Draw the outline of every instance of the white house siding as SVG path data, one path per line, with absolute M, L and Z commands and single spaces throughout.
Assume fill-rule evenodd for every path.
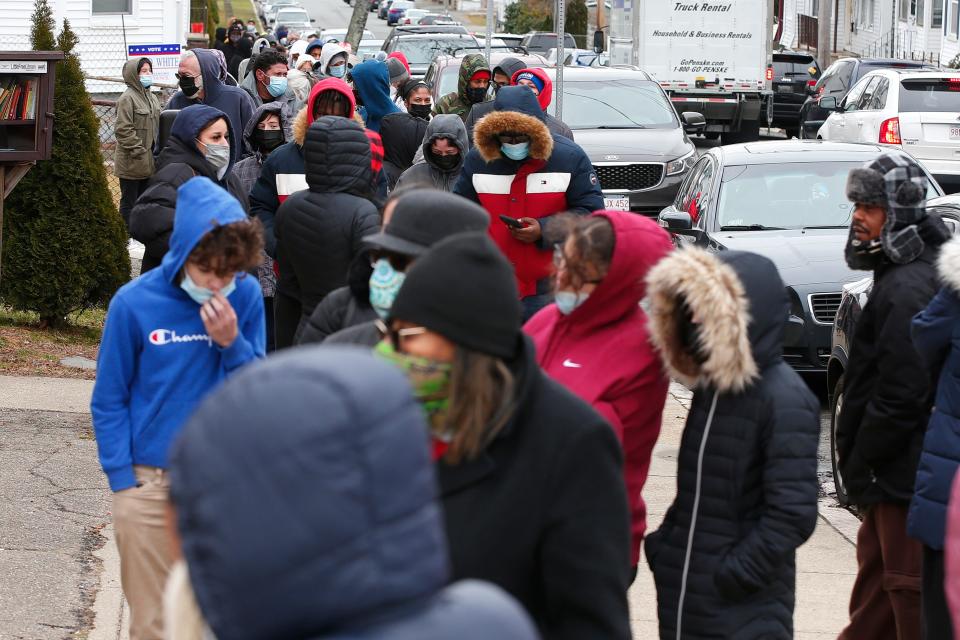
M 941 51 L 941 60 L 944 65 L 949 64 L 960 52 L 960 44 L 956 35 L 951 35 L 949 25 L 953 24 L 956 18 L 950 14 L 950 0 L 945 0 L 944 17 L 945 25 L 947 25 L 946 34 L 942 36 Z
M 77 51 L 85 75 L 120 77 L 121 68 L 126 59 L 125 36 L 127 45 L 173 43 L 184 44 L 189 21 L 189 0 L 133 0 L 133 15 L 122 16 L 97 16 L 91 15 L 91 0 L 50 0 L 58 31 L 65 17 L 78 37 Z M 33 11 L 33 0 L 0 0 L 0 50 L 29 49 L 30 17 Z M 92 94 L 119 93 L 123 88 L 123 84 L 87 80 L 87 90 Z

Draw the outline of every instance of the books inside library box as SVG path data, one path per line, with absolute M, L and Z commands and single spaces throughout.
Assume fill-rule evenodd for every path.
M 17 74 L 0 74 L 0 152 L 23 151 L 33 151 L 36 147 L 36 118 L 40 81 L 40 76 Z

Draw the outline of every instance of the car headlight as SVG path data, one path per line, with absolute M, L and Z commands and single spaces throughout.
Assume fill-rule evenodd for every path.
M 666 174 L 669 176 L 680 174 L 685 172 L 693 166 L 696 160 L 695 149 L 689 152 L 685 155 L 681 157 L 671 161 L 666 164 Z

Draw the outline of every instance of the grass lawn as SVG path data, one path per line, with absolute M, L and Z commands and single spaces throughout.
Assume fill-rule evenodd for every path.
M 16 311 L 0 305 L 0 375 L 48 376 L 93 379 L 96 374 L 92 371 L 60 365 L 60 359 L 70 356 L 81 356 L 95 361 L 105 317 L 105 309 L 98 307 L 69 316 L 67 325 L 54 329 L 40 329 L 38 315 Z
M 235 16 L 244 22 L 253 18 L 259 25 L 260 22 L 251 0 L 217 0 L 217 3 L 221 20 L 220 26 L 227 27 L 229 18 Z

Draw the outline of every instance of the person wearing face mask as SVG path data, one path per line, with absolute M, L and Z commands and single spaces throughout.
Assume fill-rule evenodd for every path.
M 171 97 L 165 108 L 182 110 L 191 105 L 200 103 L 221 111 L 228 119 L 231 129 L 235 131 L 244 131 L 255 107 L 249 94 L 238 87 L 226 85 L 222 78 L 218 56 L 213 50 L 195 49 L 186 52 L 182 55 L 177 75 L 180 90 Z M 231 161 L 235 162 L 244 156 L 243 144 L 233 145 Z
M 628 212 L 600 211 L 584 218 L 571 216 L 563 221 L 569 229 L 565 240 L 555 246 L 554 265 L 556 271 L 555 300 L 526 323 L 523 330 L 532 337 L 537 353 L 537 361 L 547 374 L 583 399 L 608 421 L 621 442 L 624 453 L 624 479 L 631 511 L 631 568 L 635 574 L 646 524 L 646 511 L 641 493 L 647 477 L 651 455 L 659 433 L 668 384 L 660 359 L 650 344 L 646 316 L 639 305 L 645 294 L 644 279 L 649 269 L 674 248 L 667 233 L 651 220 Z
M 405 107 L 400 95 L 400 90 L 405 84 L 411 80 L 409 71 L 407 67 L 399 58 L 393 57 L 389 57 L 385 62 L 387 66 L 389 74 L 390 92 L 391 99 L 402 111 Z
M 307 131 L 311 123 L 325 115 L 332 115 L 353 119 L 355 108 L 352 91 L 346 83 L 336 78 L 327 78 L 317 83 L 311 91 L 306 104 L 295 117 L 292 126 L 292 140 L 275 149 L 262 164 L 260 175 L 249 193 L 251 213 L 263 223 L 265 238 L 265 250 L 269 256 L 276 258 L 276 241 L 273 230 L 276 213 L 281 204 L 291 195 L 308 187 L 305 176 L 304 149 Z
M 321 342 L 328 344 L 352 344 L 373 347 L 383 339 L 386 326 L 384 322 L 405 278 L 405 273 L 416 260 L 438 242 L 455 234 L 468 231 L 483 232 L 487 225 L 487 217 L 482 208 L 459 197 L 433 190 L 427 185 L 418 184 L 401 190 L 403 195 L 395 200 L 395 206 L 389 211 L 385 210 L 385 220 L 381 232 L 363 239 L 368 251 L 364 257 L 371 267 L 366 285 L 367 305 L 372 312 L 366 321 L 349 323 L 345 320 L 338 323 L 340 330 L 331 332 L 334 322 L 324 316 L 333 310 L 316 310 L 299 339 L 298 344 Z
M 523 604 L 545 638 L 560 640 L 592 638 L 626 639 L 631 637 L 626 591 L 629 583 L 629 536 L 627 499 L 623 484 L 620 447 L 612 430 L 592 408 L 542 372 L 535 359 L 535 347 L 521 331 L 521 310 L 511 266 L 484 232 L 460 233 L 437 243 L 410 267 L 387 319 L 387 337 L 374 352 L 406 373 L 428 419 L 454 579 L 483 579 L 504 588 Z
M 238 75 L 239 65 L 241 61 L 250 57 L 252 50 L 252 40 L 244 37 L 246 30 L 243 23 L 238 20 L 232 23 L 227 31 L 226 41 L 223 46 L 217 48 L 223 52 L 227 63 L 228 71 L 235 79 Z
M 160 112 L 160 103 L 156 95 L 149 90 L 152 83 L 152 65 L 147 57 L 125 62 L 122 72 L 127 88 L 117 101 L 116 136 L 117 144 L 113 171 L 120 181 L 121 195 L 119 210 L 128 230 L 130 225 L 130 213 L 137 200 L 146 188 L 150 177 L 155 172 L 153 150 L 158 132 Z
M 304 148 L 305 174 L 308 190 L 292 194 L 277 210 L 274 229 L 279 277 L 275 298 L 275 345 L 278 350 L 292 346 L 301 324 L 305 324 L 317 305 L 330 292 L 345 285 L 349 266 L 361 249 L 362 239 L 379 227 L 379 212 L 372 201 L 375 183 L 373 172 L 371 145 L 364 130 L 358 123 L 342 117 L 324 116 L 313 122 L 307 130 Z
M 90 405 L 100 462 L 113 493 L 112 514 L 120 560 L 121 586 L 131 609 L 130 638 L 162 639 L 162 593 L 172 559 L 164 523 L 169 490 L 168 449 L 188 417 L 207 393 L 244 365 L 264 355 L 264 314 L 257 281 L 244 273 L 258 264 L 263 241 L 259 222 L 248 218 L 241 204 L 208 177 L 192 177 L 178 188 L 170 250 L 159 267 L 122 286 L 110 302 L 98 357 L 97 376 Z
M 205 176 L 238 199 L 244 211 L 248 209 L 246 192 L 232 171 L 231 144 L 239 144 L 224 113 L 205 105 L 192 105 L 180 111 L 173 123 L 170 136 L 157 161 L 157 172 L 151 177 L 148 187 L 140 197 L 131 212 L 131 236 L 145 245 L 141 273 L 146 272 L 158 266 L 168 250 L 168 245 L 173 229 L 178 187 L 194 176 Z
M 319 63 L 314 65 L 314 71 L 323 77 L 331 77 L 341 79 L 346 78 L 347 66 L 347 60 L 349 56 L 348 50 L 338 43 L 331 42 L 323 46 Z
M 385 116 L 380 125 L 380 132 L 385 150 L 384 169 L 390 190 L 394 188 L 402 173 L 411 167 L 427 132 L 428 126 L 427 120 L 419 117 L 413 112 L 398 111 Z M 418 113 L 425 109 L 429 119 L 429 87 L 421 81 L 409 81 L 401 92 L 408 91 L 414 95 L 413 99 L 422 102 L 425 93 L 426 105 L 416 104 L 415 109 Z
M 432 114 L 453 113 L 465 121 L 472 107 L 489 99 L 487 93 L 491 78 L 491 72 L 486 57 L 478 53 L 465 55 L 460 66 L 457 91 L 443 96 L 434 106 Z
M 396 184 L 402 185 L 409 181 L 426 182 L 443 191 L 451 192 L 458 179 L 468 148 L 466 129 L 462 121 L 457 116 L 450 114 L 439 114 L 430 121 L 422 146 L 423 161 L 412 166 L 403 173 Z
M 820 438 L 820 404 L 799 375 L 783 360 L 783 335 L 791 305 L 776 266 L 766 257 L 740 251 L 709 252 L 698 247 L 674 251 L 652 268 L 646 277 L 651 338 L 672 377 L 694 391 L 678 454 L 677 494 L 659 529 L 646 536 L 644 554 L 652 570 L 657 592 L 660 638 L 793 638 L 796 549 L 812 535 L 818 519 L 818 445 Z
M 505 87 L 498 94 L 495 101 L 497 111 L 484 117 L 475 128 L 474 146 L 467 155 L 454 192 L 481 204 L 491 215 L 490 235 L 514 266 L 526 321 L 551 301 L 552 248 L 545 238 L 553 215 L 566 211 L 584 215 L 603 208 L 603 197 L 590 159 L 581 147 L 565 137 L 552 135 L 544 120 L 543 111 L 532 92 L 524 87 Z
M 362 105 L 361 114 L 367 129 L 379 133 L 382 119 L 389 114 L 401 111 L 390 98 L 389 71 L 386 63 L 373 60 L 369 60 L 352 67 L 351 74 L 354 88 L 359 97 L 358 104 Z
M 292 138 L 291 126 L 293 120 L 301 105 L 294 92 L 288 88 L 288 70 L 286 59 L 280 54 L 273 50 L 268 49 L 252 59 L 250 71 L 240 85 L 250 96 L 256 108 L 265 103 L 275 102 L 281 105 L 284 117 L 285 126 L 284 131 L 286 141 Z

